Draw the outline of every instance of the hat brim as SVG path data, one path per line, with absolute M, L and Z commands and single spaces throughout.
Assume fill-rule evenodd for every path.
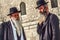
M 48 3 L 47 1 L 46 3 L 38 5 L 36 8 L 37 9 L 38 8 L 42 5 L 44 5 Z
M 7 15 L 7 16 L 11 15 L 15 13 L 17 12 L 15 12 L 13 13 Z M 22 11 L 17 11 L 19 13 Z

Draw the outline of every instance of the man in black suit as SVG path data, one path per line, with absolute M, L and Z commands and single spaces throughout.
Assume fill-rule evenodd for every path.
M 7 22 L 2 23 L 0 26 L 0 40 L 26 40 L 25 33 L 24 34 L 24 29 L 23 28 L 20 20 L 21 16 L 19 18 L 19 13 L 22 11 L 18 11 L 16 7 L 12 7 L 11 9 L 10 7 L 10 14 L 7 15 L 10 17 L 10 20 Z
M 41 21 L 41 19 L 39 22 L 37 26 L 37 33 L 38 33 L 40 37 L 39 36 L 40 40 L 59 40 L 59 20 L 57 16 L 56 15 L 49 12 L 47 3 L 49 3 L 44 1 L 45 0 L 39 0 L 37 1 L 37 5 L 36 9 L 38 9 L 40 13 L 41 14 L 46 17 L 45 18 L 45 19 Z

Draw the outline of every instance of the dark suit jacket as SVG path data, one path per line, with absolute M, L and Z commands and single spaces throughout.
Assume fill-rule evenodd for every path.
M 10 21 L 6 22 L 5 22 L 0 25 L 0 40 L 14 40 L 13 32 L 12 27 Z M 26 40 L 26 39 L 23 27 L 22 27 L 24 39 Z
M 37 28 L 37 33 L 38 33 L 40 37 L 39 36 L 40 40 L 59 40 L 59 20 L 55 14 L 51 14 L 51 12 L 47 17 L 45 22 L 42 22 L 41 25 L 38 23 Z

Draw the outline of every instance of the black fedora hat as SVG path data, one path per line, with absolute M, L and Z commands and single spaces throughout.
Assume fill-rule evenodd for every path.
M 44 5 L 48 3 L 49 2 L 45 2 L 44 0 L 39 0 L 36 2 L 37 6 L 36 9 L 40 7 L 42 5 Z
M 11 9 L 10 7 L 10 14 L 6 15 L 8 16 L 17 12 L 21 12 L 22 11 L 18 11 L 16 7 L 12 7 Z

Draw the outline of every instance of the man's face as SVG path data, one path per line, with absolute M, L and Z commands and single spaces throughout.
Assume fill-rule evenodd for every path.
M 38 8 L 40 13 L 43 14 L 47 13 L 48 9 L 48 6 L 46 5 L 42 5 Z
M 18 12 L 13 14 L 12 13 L 11 17 L 16 20 L 19 20 L 19 13 Z

